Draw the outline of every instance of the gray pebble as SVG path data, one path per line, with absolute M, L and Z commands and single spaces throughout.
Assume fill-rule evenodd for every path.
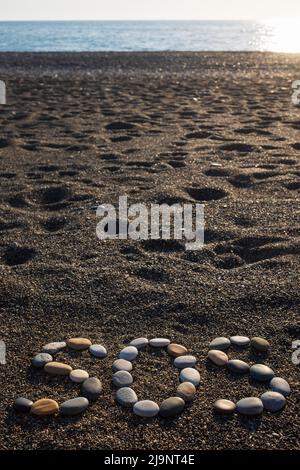
M 175 358 L 174 362 L 174 366 L 180 369 L 182 369 L 190 367 L 194 367 L 197 361 L 197 360 L 194 356 L 190 355 L 185 355 Z
M 133 383 L 133 379 L 132 375 L 128 372 L 123 370 L 120 370 L 113 374 L 112 380 L 114 385 L 117 387 L 127 387 Z
M 267 411 L 273 412 L 277 412 L 284 408 L 286 401 L 285 397 L 281 394 L 277 392 L 272 391 L 268 391 L 263 394 L 262 393 L 261 399 L 263 403 L 264 409 Z
M 105 358 L 107 355 L 107 351 L 105 347 L 99 344 L 94 344 L 89 347 L 89 351 L 91 355 L 97 358 Z
M 53 355 L 57 353 L 63 349 L 67 347 L 66 342 L 51 342 L 53 343 L 49 343 L 43 346 L 43 352 Z
M 235 359 L 231 360 L 229 360 L 226 365 L 229 370 L 234 373 L 240 374 L 244 374 L 249 372 L 250 368 L 249 364 L 241 360 Z
M 252 378 L 258 381 L 262 382 L 266 381 L 270 381 L 275 375 L 274 371 L 269 367 L 263 364 L 256 364 L 250 367 L 250 374 Z
M 128 387 L 123 387 L 119 389 L 118 390 L 116 394 L 116 400 L 121 406 L 128 407 L 132 407 L 138 400 L 137 396 L 133 389 L 132 389 Z
M 171 397 L 166 399 L 161 403 L 160 410 L 160 415 L 163 417 L 173 417 L 181 413 L 184 408 L 185 404 L 184 400 L 182 398 L 178 397 Z
M 35 355 L 33 359 L 32 360 L 32 365 L 35 367 L 39 368 L 43 368 L 46 363 L 51 362 L 53 361 L 53 357 L 50 354 L 46 353 L 40 353 L 36 355 Z
M 26 398 L 22 397 L 19 397 L 15 400 L 14 405 L 14 409 L 19 412 L 25 412 L 23 413 L 30 412 L 33 402 L 30 400 Z
M 250 338 L 249 338 L 245 336 L 237 336 L 239 335 L 230 337 L 230 340 L 233 345 L 240 347 L 245 347 L 249 345 L 250 343 Z
M 196 369 L 192 368 L 184 368 L 186 369 L 182 369 L 180 373 L 180 381 L 183 382 L 190 382 L 196 387 L 199 385 L 200 381 L 200 375 L 198 371 Z
M 147 346 L 149 343 L 148 339 L 142 337 L 140 338 L 135 339 L 130 342 L 130 346 L 133 346 L 137 348 L 138 350 L 143 348 Z
M 216 337 L 209 345 L 209 349 L 219 350 L 223 351 L 228 349 L 230 347 L 231 343 L 229 339 L 225 337 Z
M 261 414 L 263 411 L 263 404 L 262 402 L 259 398 L 255 397 L 248 397 L 242 399 L 238 401 L 236 405 L 237 411 L 241 414 L 249 416 L 253 416 Z
M 159 406 L 155 402 L 148 400 L 142 400 L 134 404 L 133 409 L 134 413 L 139 416 L 142 417 L 148 417 L 148 418 L 156 416 L 159 412 Z
M 149 343 L 151 347 L 160 348 L 166 347 L 170 344 L 170 340 L 169 340 L 165 338 L 154 338 L 150 340 Z
M 61 414 L 68 416 L 72 416 L 77 415 L 83 412 L 88 408 L 89 402 L 87 398 L 83 397 L 78 397 L 66 401 L 61 404 L 60 409 Z
M 97 400 L 102 391 L 102 385 L 99 379 L 95 377 L 93 377 L 86 379 L 83 383 L 81 388 L 82 394 L 82 395 L 88 399 L 88 400 L 93 401 Z
M 137 348 L 133 346 L 128 346 L 121 350 L 121 351 L 119 354 L 119 358 L 122 359 L 124 359 L 128 361 L 131 361 L 137 358 L 138 352 Z
M 116 360 L 115 360 L 112 366 L 113 370 L 116 371 L 124 370 L 130 372 L 132 369 L 133 368 L 132 363 L 124 359 L 118 359 Z
M 290 395 L 291 391 L 291 389 L 289 383 L 284 379 L 279 377 L 275 377 L 271 380 L 270 385 L 270 387 L 272 391 L 277 392 L 281 394 L 286 397 Z

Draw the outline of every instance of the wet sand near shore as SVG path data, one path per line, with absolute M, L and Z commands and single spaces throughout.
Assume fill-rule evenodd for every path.
M 291 362 L 292 342 L 300 338 L 299 311 L 299 242 L 300 108 L 292 104 L 292 82 L 300 79 L 300 55 L 245 53 L 146 53 L 28 54 L 0 53 L 0 77 L 7 85 L 7 106 L 0 106 L 0 302 L 1 340 L 5 341 L 7 349 L 6 365 L 0 365 L 0 449 L 299 449 L 299 367 Z M 156 418 L 144 421 L 115 404 L 111 365 L 121 349 L 134 338 L 139 336 L 168 338 L 187 347 L 197 358 L 201 380 L 196 399 L 175 419 Z M 151 203 L 200 202 L 205 204 L 205 247 L 199 251 L 186 251 L 181 241 L 100 241 L 96 236 L 96 206 L 105 203 L 118 204 L 119 195 L 127 195 L 129 203 Z M 237 377 L 206 362 L 208 344 L 216 336 L 240 335 L 266 337 L 272 346 L 265 357 L 249 349 L 242 351 L 230 348 L 228 355 L 251 363 L 264 362 L 291 384 L 292 393 L 283 412 L 274 415 L 264 412 L 261 417 L 248 419 L 235 415 L 225 418 L 215 416 L 211 407 L 216 399 L 225 398 L 235 401 L 247 396 L 260 396 L 268 387 L 251 382 L 247 376 Z M 16 397 L 23 396 L 33 399 L 48 397 L 61 402 L 79 395 L 79 386 L 63 378 L 50 377 L 30 366 L 31 358 L 44 344 L 81 335 L 107 347 L 108 357 L 102 360 L 91 359 L 89 353 L 61 353 L 56 357 L 76 368 L 82 368 L 103 381 L 103 395 L 79 418 L 58 417 L 41 419 L 15 413 L 11 408 Z M 151 353 L 146 349 L 133 364 L 134 389 L 140 399 L 152 399 L 159 402 L 175 393 L 179 375 L 166 352 Z

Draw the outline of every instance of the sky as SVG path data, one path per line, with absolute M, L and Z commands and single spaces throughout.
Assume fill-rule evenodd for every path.
M 0 0 L 0 21 L 11 20 L 122 20 L 136 19 L 141 20 L 176 19 L 192 19 L 196 20 L 205 19 L 258 19 L 300 17 L 300 0 L 294 0 L 166 0 Z

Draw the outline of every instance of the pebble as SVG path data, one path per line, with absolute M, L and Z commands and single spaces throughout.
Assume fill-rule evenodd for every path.
M 89 402 L 87 398 L 83 397 L 79 397 L 71 399 L 70 399 L 66 401 L 61 404 L 60 409 L 61 414 L 68 416 L 72 416 L 80 414 L 86 410 L 89 404 Z
M 51 342 L 53 343 L 49 343 L 43 346 L 43 352 L 47 353 L 51 355 L 54 355 L 59 352 L 63 349 L 67 347 L 66 342 Z
M 234 412 L 236 408 L 236 407 L 235 403 L 229 400 L 225 399 L 220 399 L 216 401 L 213 406 L 215 411 L 218 413 L 225 414 L 230 414 Z
M 249 345 L 250 343 L 250 338 L 249 338 L 245 336 L 237 336 L 239 335 L 230 337 L 230 340 L 233 345 L 240 347 L 245 347 Z
M 149 343 L 151 347 L 159 348 L 163 348 L 168 346 L 170 344 L 170 340 L 169 340 L 165 338 L 154 338 L 150 340 Z
M 160 410 L 160 415 L 163 417 L 173 417 L 181 413 L 184 408 L 185 404 L 184 400 L 182 398 L 178 397 L 171 397 L 166 399 L 161 403 Z
M 121 350 L 120 354 L 119 352 L 119 357 L 120 359 L 124 359 L 128 361 L 131 361 L 137 358 L 138 352 L 137 348 L 133 346 L 128 346 Z
M 270 346 L 270 344 L 266 339 L 258 337 L 255 337 L 251 339 L 251 346 L 257 350 L 261 352 L 265 352 L 269 350 Z
M 239 374 L 244 374 L 249 372 L 250 366 L 245 362 L 241 360 L 235 359 L 231 360 L 229 360 L 226 365 L 227 365 L 227 368 L 232 372 Z
M 226 365 L 228 361 L 228 357 L 227 354 L 222 351 L 218 350 L 210 350 L 208 353 L 208 357 L 214 364 L 218 366 L 222 366 Z
M 183 355 L 185 356 L 180 356 L 174 359 L 174 366 L 177 368 L 182 369 L 192 367 L 194 367 L 197 361 L 196 357 L 189 355 Z
M 171 343 L 167 348 L 167 351 L 171 356 L 176 357 L 178 357 L 187 354 L 187 348 L 186 348 L 183 346 L 175 343 Z
M 69 376 L 71 380 L 72 381 L 76 383 L 81 383 L 85 381 L 85 380 L 89 378 L 89 375 L 87 371 L 80 369 L 75 369 L 70 372 Z
M 186 369 L 182 369 L 180 373 L 180 381 L 183 382 L 190 382 L 196 387 L 199 385 L 200 381 L 200 375 L 198 371 L 196 369 L 192 368 L 184 368 Z
M 30 411 L 33 404 L 34 403 L 30 400 L 24 397 L 19 397 L 15 400 L 14 405 L 14 409 L 19 412 L 28 412 Z
M 261 399 L 263 403 L 264 409 L 267 411 L 273 412 L 277 412 L 284 408 L 286 401 L 285 397 L 281 394 L 277 392 L 272 391 L 268 391 L 263 394 L 262 393 Z
M 143 400 L 135 403 L 133 407 L 133 410 L 135 414 L 141 417 L 148 417 L 148 418 L 156 416 L 159 412 L 159 408 L 158 404 L 153 401 L 147 400 Z
M 209 349 L 218 350 L 222 350 L 220 351 L 226 350 L 230 347 L 231 343 L 229 339 L 225 337 L 217 337 L 219 338 L 215 338 L 209 345 Z
M 82 385 L 81 389 L 82 395 L 91 401 L 96 401 L 102 391 L 102 385 L 101 381 L 97 378 L 96 377 L 92 377 L 85 380 Z
M 32 407 L 31 408 L 31 413 L 37 416 L 46 416 L 50 415 L 57 414 L 59 410 L 59 406 L 57 402 L 55 400 L 49 399 L 40 399 L 33 403 Z
M 262 413 L 263 411 L 263 405 L 262 401 L 258 398 L 256 397 L 248 397 L 242 399 L 238 401 L 236 407 L 238 412 L 241 414 L 249 416 L 258 415 Z
M 138 350 L 143 348 L 147 346 L 149 343 L 148 339 L 146 338 L 140 337 L 142 338 L 137 338 L 131 341 L 129 345 L 132 346 L 136 347 Z
M 105 347 L 101 345 L 98 344 L 94 344 L 90 346 L 89 349 L 90 354 L 94 356 L 95 357 L 99 358 L 103 358 L 107 356 L 107 351 Z
M 130 372 L 132 369 L 133 368 L 131 362 L 128 361 L 124 359 L 118 359 L 116 360 L 115 360 L 112 366 L 112 367 L 114 371 L 118 371 L 122 370 Z
M 133 389 L 132 389 L 128 387 L 123 387 L 119 389 L 118 390 L 116 394 L 116 400 L 121 406 L 128 407 L 132 407 L 138 400 L 137 396 Z
M 67 342 L 68 347 L 74 350 L 81 351 L 88 349 L 92 344 L 90 340 L 86 338 L 70 338 L 72 339 L 68 339 Z
M 69 375 L 72 370 L 72 367 L 69 365 L 63 363 L 57 362 L 48 362 L 44 367 L 45 372 L 46 372 L 52 375 Z
M 50 354 L 46 353 L 40 353 L 36 355 L 35 355 L 33 359 L 32 360 L 32 365 L 35 367 L 40 368 L 44 367 L 46 363 L 51 362 L 53 361 L 53 357 Z
M 289 383 L 284 379 L 279 377 L 275 377 L 271 380 L 270 385 L 270 387 L 272 391 L 277 392 L 281 394 L 286 397 L 290 395 L 291 391 L 291 389 Z
M 181 398 L 186 402 L 191 402 L 194 398 L 196 394 L 196 389 L 194 384 L 190 382 L 182 382 L 178 387 L 176 393 L 177 396 Z
M 133 383 L 133 379 L 132 375 L 128 372 L 123 370 L 120 370 L 113 374 L 112 380 L 114 385 L 117 387 L 127 387 Z
M 254 379 L 258 381 L 264 382 L 265 381 L 270 381 L 275 375 L 274 371 L 269 367 L 263 364 L 256 364 L 250 367 L 250 376 Z

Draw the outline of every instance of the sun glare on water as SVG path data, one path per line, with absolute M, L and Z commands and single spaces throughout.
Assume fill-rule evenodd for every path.
M 267 20 L 262 23 L 261 37 L 260 38 L 261 48 L 264 50 L 276 52 L 296 53 L 300 52 L 300 18 L 296 18 L 294 19 L 287 19 L 281 20 L 277 19 L 271 20 Z

